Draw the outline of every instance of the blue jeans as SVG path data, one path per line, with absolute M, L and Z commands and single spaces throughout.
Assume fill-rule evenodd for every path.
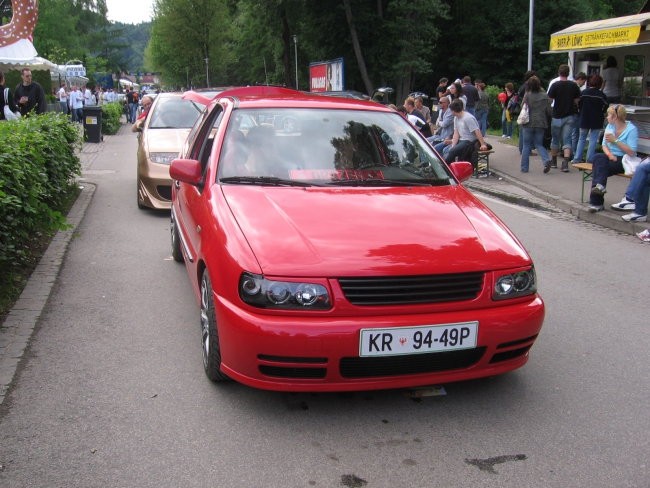
M 641 215 L 647 215 L 648 211 L 648 206 L 650 199 L 650 160 L 642 163 L 638 166 L 626 191 L 626 197 L 630 200 L 635 202 L 635 213 Z
M 481 133 L 484 137 L 486 135 L 487 127 L 488 110 L 486 109 L 480 109 L 476 110 L 475 116 L 479 124 L 480 129 Z
M 137 110 L 138 108 L 138 104 L 136 103 L 130 103 L 129 106 L 130 111 L 129 116 L 130 116 L 129 121 L 130 123 L 134 123 L 136 119 Z
M 449 163 L 454 162 L 457 157 L 463 157 L 466 152 L 474 143 L 474 141 L 464 140 L 459 140 L 455 146 L 448 145 L 449 149 L 446 150 L 444 156 L 445 160 Z
M 513 120 L 507 121 L 506 112 L 505 108 L 502 112 L 502 130 L 503 135 L 512 137 L 513 131 Z
M 434 149 L 444 158 L 444 153 L 447 151 L 444 151 L 452 145 L 448 145 L 443 142 L 445 141 L 437 143 L 434 145 Z
M 574 115 L 570 115 L 562 118 L 552 118 L 551 123 L 551 134 L 552 138 L 551 143 L 551 150 L 556 151 L 562 148 L 562 150 L 571 150 L 572 146 L 572 142 L 571 135 L 572 137 Z
M 73 109 L 73 121 L 76 122 L 83 123 L 83 108 L 76 108 L 78 109 Z
M 598 184 L 602 185 L 604 187 L 606 186 L 608 177 L 614 175 L 619 174 L 624 172 L 624 168 L 622 164 L 622 156 L 617 156 L 616 161 L 612 161 L 603 153 L 599 153 L 594 156 L 592 163 L 593 164 L 592 179 L 592 188 Z M 590 194 L 590 205 L 603 205 L 604 201 L 604 197 L 601 195 Z
M 574 159 L 576 159 L 575 154 L 576 154 L 579 137 L 580 128 L 579 127 L 579 115 L 577 114 L 572 116 L 573 118 L 572 126 L 571 141 L 571 151 L 574 156 Z
M 523 126 L 524 127 L 520 127 L 523 141 L 521 159 L 521 170 L 525 172 L 529 171 L 529 158 L 532 147 L 534 146 L 537 150 L 542 160 L 542 163 L 547 163 L 550 159 L 549 155 L 543 143 L 544 141 L 545 128 L 531 128 Z
M 586 140 L 589 139 L 589 142 L 586 159 L 587 162 L 593 162 L 593 159 L 596 153 L 596 149 L 600 135 L 601 129 L 585 129 L 581 128 L 579 131 L 579 138 L 577 147 L 573 157 L 577 161 L 584 161 L 583 156 Z

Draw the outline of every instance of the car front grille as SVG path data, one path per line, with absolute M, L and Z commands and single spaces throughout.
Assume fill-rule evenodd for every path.
M 486 351 L 485 346 L 471 349 L 424 354 L 404 355 L 385 357 L 354 357 L 342 358 L 340 362 L 340 375 L 346 378 L 364 378 L 438 372 L 466 368 L 478 362 Z
M 344 278 L 339 278 L 338 281 L 346 297 L 352 304 L 363 306 L 392 305 L 419 304 L 435 303 L 470 300 L 475 299 L 480 293 L 483 286 L 484 272 L 420 276 L 390 277 Z

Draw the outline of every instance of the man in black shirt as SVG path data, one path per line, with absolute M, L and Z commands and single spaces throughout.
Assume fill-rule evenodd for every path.
M 479 95 L 478 90 L 471 82 L 471 76 L 465 76 L 462 81 L 462 92 L 466 97 L 466 101 L 465 110 L 475 116 L 475 106 L 479 99 Z
M 568 79 L 570 70 L 568 65 L 564 64 L 558 68 L 559 80 L 554 82 L 549 89 L 548 94 L 549 98 L 553 101 L 553 112 L 551 124 L 551 148 L 552 162 L 545 163 L 544 173 L 548 173 L 552 165 L 556 165 L 558 153 L 561 147 L 563 153 L 563 160 L 561 168 L 561 172 L 569 172 L 568 164 L 570 160 L 572 147 L 572 135 L 575 119 L 574 115 L 578 113 L 577 107 L 580 97 L 580 90 L 577 84 L 573 81 Z
M 32 74 L 30 68 L 23 68 L 21 72 L 22 83 L 17 86 L 14 93 L 14 99 L 16 104 L 19 108 L 21 115 L 25 116 L 33 110 L 37 114 L 45 113 L 47 108 L 47 103 L 44 91 L 39 83 L 32 81 Z

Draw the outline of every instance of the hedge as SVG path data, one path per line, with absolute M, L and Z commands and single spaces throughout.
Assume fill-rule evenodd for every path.
M 59 113 L 48 113 L 12 121 L 0 122 L 0 213 L 0 270 L 22 265 L 29 256 L 26 249 L 30 241 L 42 233 L 64 228 L 65 220 L 61 210 L 77 176 L 81 174 L 81 164 L 76 152 L 81 148 L 82 138 L 77 126 L 69 121 L 68 117 Z
M 121 125 L 121 117 L 123 113 L 123 104 L 119 102 L 113 102 L 109 103 L 101 104 L 102 112 L 102 125 L 101 130 L 104 135 L 113 135 L 117 133 Z

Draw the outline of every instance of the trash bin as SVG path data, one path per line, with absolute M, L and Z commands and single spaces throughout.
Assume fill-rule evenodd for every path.
M 85 141 L 93 143 L 98 143 L 102 141 L 103 137 L 101 132 L 102 122 L 102 113 L 101 106 L 95 105 L 83 106 L 83 122 Z

